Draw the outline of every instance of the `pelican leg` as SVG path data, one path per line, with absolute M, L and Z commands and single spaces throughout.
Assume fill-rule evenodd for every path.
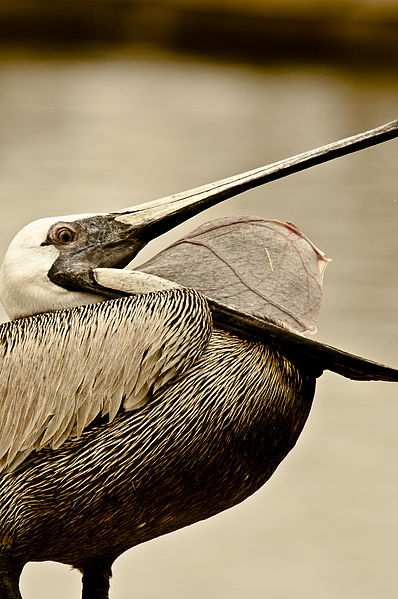
M 108 599 L 109 595 L 110 579 L 112 574 L 111 569 L 111 563 L 105 562 L 93 562 L 85 565 L 82 569 L 83 574 L 82 579 L 82 599 Z
M 15 565 L 6 552 L 0 552 L 0 599 L 22 599 L 19 588 L 19 579 L 22 570 Z

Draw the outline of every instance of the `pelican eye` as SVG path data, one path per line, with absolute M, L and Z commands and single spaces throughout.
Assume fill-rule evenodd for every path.
M 76 238 L 76 232 L 72 229 L 65 226 L 62 226 L 54 231 L 53 236 L 55 242 L 62 244 L 67 244 L 73 242 Z

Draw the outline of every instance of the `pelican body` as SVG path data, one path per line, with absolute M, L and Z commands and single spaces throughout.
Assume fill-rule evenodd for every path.
M 184 269 L 179 269 L 180 280 L 164 280 L 161 273 L 128 272 L 123 269 L 148 241 L 211 205 L 264 182 L 298 170 L 301 162 L 308 166 L 325 160 L 325 148 L 295 158 L 168 198 L 114 213 L 43 219 L 23 229 L 12 242 L 0 272 L 0 295 L 12 321 L 0 326 L 0 599 L 21 599 L 18 580 L 23 566 L 29 561 L 53 560 L 76 567 L 83 573 L 83 599 L 107 599 L 112 563 L 121 553 L 135 545 L 201 520 L 239 503 L 265 483 L 296 442 L 310 411 L 317 378 L 326 368 L 353 379 L 398 381 L 398 371 L 323 345 L 272 322 L 232 308 L 184 287 Z M 382 139 L 396 136 L 398 128 L 394 123 L 381 132 Z M 349 140 L 336 143 L 333 156 L 341 155 Z M 362 136 L 361 147 L 371 144 L 369 136 Z M 186 274 L 196 267 L 186 259 Z
M 174 335 L 184 333 L 186 347 L 194 348 L 197 357 L 183 353 L 186 371 L 154 391 L 147 390 L 142 408 L 134 411 L 120 409 L 110 424 L 109 415 L 96 418 L 77 439 L 69 438 L 57 449 L 44 448 L 30 455 L 13 471 L 4 473 L 0 480 L 0 534 L 3 564 L 19 572 L 27 561 L 53 560 L 74 566 L 82 571 L 87 584 L 84 597 L 97 596 L 90 587 L 90 576 L 95 571 L 96 587 L 102 578 L 105 593 L 111 565 L 119 555 L 130 547 L 211 516 L 238 503 L 262 486 L 295 443 L 308 416 L 314 392 L 315 376 L 299 370 L 277 352 L 262 344 L 248 341 L 213 328 L 206 301 L 194 291 L 172 290 L 158 293 L 126 298 L 28 318 L 24 325 L 28 334 L 34 330 L 68 330 L 69 336 L 77 340 L 87 331 L 87 316 L 94 328 L 111 322 L 124 339 L 125 365 L 118 360 L 118 369 L 139 358 L 135 349 L 136 313 L 152 312 L 154 302 L 161 307 L 162 324 L 173 315 L 173 334 L 164 350 L 166 362 L 175 360 Z M 88 356 L 83 368 L 92 371 L 99 362 L 112 359 L 115 349 L 113 336 L 101 338 L 101 350 Z M 75 347 L 70 343 L 53 349 L 51 357 L 55 373 Z M 15 352 L 19 334 L 17 321 L 8 324 L 3 332 Z
M 132 228 L 125 212 L 120 223 L 118 215 L 87 215 L 40 220 L 22 230 L 9 247 L 0 275 L 3 301 L 15 319 L 1 326 L 0 421 L 0 498 L 0 598 L 19 599 L 18 578 L 26 562 L 50 560 L 72 565 L 83 573 L 83 599 L 107 598 L 112 562 L 128 548 L 213 515 L 242 501 L 264 484 L 295 443 L 309 415 L 319 364 L 298 365 L 283 355 L 276 344 L 265 344 L 243 330 L 229 331 L 217 322 L 217 310 L 197 291 L 148 273 L 119 270 L 142 244 L 134 210 Z M 314 260 L 319 257 L 305 241 Z M 185 256 L 186 272 L 192 269 Z

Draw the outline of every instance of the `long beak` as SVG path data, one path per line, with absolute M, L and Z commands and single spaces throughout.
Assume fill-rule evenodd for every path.
M 86 218 L 75 224 L 83 229 L 82 243 L 62 250 L 60 258 L 54 265 L 49 275 L 53 282 L 69 289 L 82 288 L 89 268 L 124 268 L 148 242 L 163 234 L 201 212 L 227 199 L 253 188 L 333 159 L 388 140 L 398 136 L 398 120 L 377 128 L 259 168 L 203 186 L 119 211 Z
M 120 211 L 119 213 L 113 213 L 115 220 L 130 226 L 139 228 L 142 236 L 148 241 L 166 232 L 190 218 L 207 209 L 227 199 L 246 191 L 311 167 L 394 138 L 398 137 L 398 120 L 359 134 L 277 162 L 216 182 Z
M 398 121 L 394 121 L 377 128 L 241 174 L 190 190 L 116 212 L 90 216 L 74 222 L 75 230 L 80 229 L 82 242 L 59 248 L 60 255 L 47 275 L 54 283 L 69 290 L 97 291 L 91 272 L 94 268 L 124 268 L 148 242 L 208 208 L 236 195 L 269 182 L 348 154 L 377 144 L 398 137 Z M 65 224 L 65 228 L 71 227 L 70 219 Z M 45 244 L 54 243 L 50 238 Z M 53 226 L 60 227 L 62 221 Z
M 180 193 L 116 212 L 89 217 L 74 222 L 74 227 L 82 229 L 81 242 L 60 248 L 60 256 L 47 275 L 56 284 L 71 290 L 96 291 L 96 285 L 90 273 L 94 268 L 124 268 L 148 242 L 208 208 L 236 195 L 269 182 L 348 154 L 377 144 L 398 137 L 398 120 L 373 129 L 238 175 Z M 71 223 L 64 223 L 67 228 Z M 56 227 L 63 223 L 57 223 Z

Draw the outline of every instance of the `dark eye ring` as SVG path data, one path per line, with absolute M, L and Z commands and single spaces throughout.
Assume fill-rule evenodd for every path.
M 54 232 L 54 237 L 55 241 L 61 244 L 66 244 L 70 243 L 74 241 L 76 237 L 76 235 L 75 231 L 67 227 L 63 226 L 62 226 Z

